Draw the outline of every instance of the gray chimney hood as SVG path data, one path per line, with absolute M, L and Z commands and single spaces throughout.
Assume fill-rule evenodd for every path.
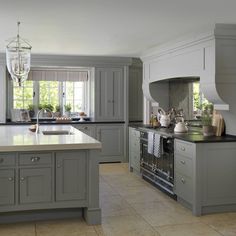
M 234 125 L 236 126 L 236 25 L 220 24 L 216 24 L 213 30 L 206 33 L 192 36 L 187 39 L 152 49 L 145 53 L 141 58 L 143 62 L 143 89 L 144 95 L 149 101 L 157 103 L 162 107 L 164 104 L 166 95 L 165 90 L 161 82 L 167 79 L 178 78 L 191 78 L 196 77 L 200 78 L 200 87 L 206 98 L 214 104 L 214 108 L 222 111 L 225 119 L 230 121 L 227 127 Z M 233 132 L 231 128 L 230 133 L 236 134 L 236 127 L 235 127 Z

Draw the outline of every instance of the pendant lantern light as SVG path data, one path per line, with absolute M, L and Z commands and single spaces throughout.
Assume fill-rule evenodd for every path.
M 32 48 L 30 44 L 20 37 L 19 32 L 19 30 L 20 22 L 17 22 L 18 31 L 17 36 L 17 37 L 12 40 L 6 47 L 6 56 L 7 68 L 11 76 L 11 78 L 21 86 L 21 83 L 27 80 L 29 71 L 30 71 L 31 52 L 31 48 Z

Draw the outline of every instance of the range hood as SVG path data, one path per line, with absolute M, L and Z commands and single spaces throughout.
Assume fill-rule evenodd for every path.
M 168 96 L 166 93 L 165 86 L 162 82 L 168 80 L 182 78 L 189 79 L 196 78 L 200 78 L 200 88 L 206 98 L 213 103 L 216 110 L 221 110 L 227 123 L 229 121 L 228 127 L 236 124 L 236 25 L 220 24 L 216 24 L 213 30 L 203 34 L 195 35 L 183 41 L 156 48 L 145 53 L 141 58 L 143 62 L 144 69 L 143 78 L 143 93 L 148 100 L 161 106 L 165 106 L 165 100 Z M 233 134 L 236 134 L 236 126 L 233 132 Z

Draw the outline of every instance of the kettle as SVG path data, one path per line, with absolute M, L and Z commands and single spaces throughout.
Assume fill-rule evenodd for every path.
M 175 125 L 174 132 L 179 133 L 184 133 L 188 131 L 188 129 L 184 122 L 183 118 L 181 121 L 180 121 Z
M 160 123 L 162 127 L 168 127 L 170 124 L 170 120 L 171 122 L 170 118 L 170 114 L 168 114 L 162 109 L 159 110 L 160 119 Z

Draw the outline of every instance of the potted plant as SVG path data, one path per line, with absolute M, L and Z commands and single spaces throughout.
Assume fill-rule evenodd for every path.
M 206 136 L 213 136 L 214 134 L 214 128 L 212 124 L 212 120 L 213 106 L 214 105 L 210 104 L 208 105 L 207 105 L 202 113 L 202 117 L 201 117 L 203 129 L 203 135 Z
M 39 105 L 38 109 L 41 110 L 41 109 L 45 109 L 45 111 L 43 113 L 43 117 L 51 117 L 51 113 L 48 111 L 51 111 L 52 112 L 54 108 L 53 105 L 49 104 L 50 103 L 46 103 L 44 104 L 39 104 Z
M 70 117 L 71 113 L 71 108 L 72 110 L 71 104 L 66 104 L 64 105 L 65 111 L 65 115 L 66 117 Z
M 60 117 L 61 115 L 61 109 L 60 105 L 56 105 L 55 108 L 54 116 L 56 117 Z
M 33 104 L 29 104 L 27 108 L 29 111 L 30 118 L 34 117 L 35 113 L 34 106 Z

